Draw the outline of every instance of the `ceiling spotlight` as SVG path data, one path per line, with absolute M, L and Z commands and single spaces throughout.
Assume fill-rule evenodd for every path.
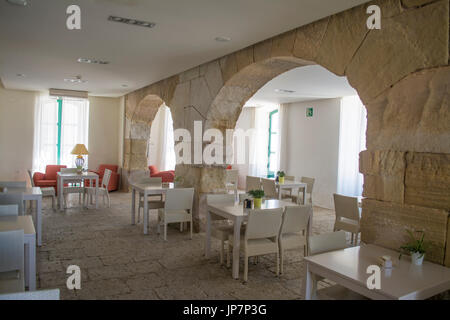
M 25 77 L 25 74 L 19 73 L 15 75 L 18 77 Z
M 81 63 L 96 64 L 103 64 L 101 65 L 109 64 L 109 61 L 105 61 L 96 59 L 83 58 L 79 58 L 77 61 Z
M 129 86 L 125 84 L 124 84 L 120 85 L 125 88 Z
M 27 6 L 29 3 L 29 1 L 25 0 L 6 0 L 8 3 L 19 6 Z
M 285 89 L 275 89 L 274 91 L 278 93 L 293 93 L 296 91 Z
M 215 40 L 219 42 L 227 42 L 231 41 L 231 38 L 230 37 L 218 36 L 220 37 L 216 37 Z
M 85 83 L 88 81 L 86 80 L 81 79 L 81 76 L 77 76 L 73 78 L 65 78 L 64 80 L 65 82 L 76 83 L 74 84 L 79 83 Z
M 108 19 L 110 21 L 123 23 L 133 25 L 151 28 L 153 28 L 156 24 L 152 22 L 143 21 L 129 18 L 125 18 L 116 16 L 109 16 Z

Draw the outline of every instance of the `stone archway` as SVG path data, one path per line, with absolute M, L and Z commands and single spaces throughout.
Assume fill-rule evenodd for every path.
M 244 102 L 263 85 L 278 74 L 303 64 L 316 63 L 338 75 L 347 77 L 351 85 L 356 89 L 368 112 L 367 150 L 360 154 L 360 170 L 365 177 L 362 226 L 362 241 L 397 249 L 404 240 L 405 228 L 424 230 L 433 245 L 426 259 L 450 266 L 450 240 L 448 226 L 450 203 L 450 115 L 448 103 L 448 92 L 450 77 L 449 56 L 449 0 L 379 0 L 362 5 L 288 32 L 171 77 L 127 95 L 127 112 L 132 112 L 147 93 L 157 94 L 169 103 L 174 119 L 174 128 L 186 127 L 191 130 L 193 120 L 202 120 L 206 127 L 221 129 L 233 128 Z M 198 193 L 194 218 L 198 231 L 199 223 L 199 209 L 202 205 L 200 194 L 224 190 L 222 167 L 201 165 L 177 165 L 176 172 L 186 177 L 186 185 L 194 186 Z M 366 26 L 366 7 L 372 4 L 380 5 L 382 14 L 382 29 L 369 31 Z M 196 112 L 185 108 L 196 105 Z

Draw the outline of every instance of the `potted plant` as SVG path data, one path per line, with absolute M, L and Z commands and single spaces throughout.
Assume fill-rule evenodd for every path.
M 279 183 L 282 184 L 284 183 L 285 176 L 285 172 L 283 171 L 278 171 L 277 174 Z
M 261 208 L 261 205 L 262 199 L 264 196 L 265 195 L 263 190 L 258 189 L 256 190 L 252 190 L 248 191 L 248 194 L 253 197 L 254 201 L 254 207 L 257 208 Z
M 407 230 L 410 238 L 410 242 L 406 243 L 406 244 L 400 247 L 401 253 L 399 259 L 401 258 L 402 254 L 410 254 L 412 263 L 419 266 L 422 265 L 428 243 L 424 241 L 424 231 L 414 231 L 417 233 L 422 235 L 416 238 L 411 230 Z

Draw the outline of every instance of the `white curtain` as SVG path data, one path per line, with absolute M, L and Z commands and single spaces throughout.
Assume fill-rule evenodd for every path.
M 58 149 L 57 145 L 58 141 L 58 102 L 56 97 L 50 97 L 46 94 L 41 94 L 37 99 L 35 104 L 34 127 L 33 166 L 33 171 L 44 172 L 47 164 L 58 164 Z M 81 99 L 63 98 L 61 136 L 61 154 L 60 163 L 69 167 L 74 167 L 74 160 L 76 156 L 70 154 L 74 146 L 79 143 L 84 144 L 88 149 L 89 103 L 87 99 Z M 85 160 L 85 167 L 87 167 L 87 156 L 84 156 Z
M 149 142 L 147 152 L 148 165 L 155 165 L 159 171 L 175 170 L 176 159 L 174 146 L 173 122 L 170 110 L 164 103 L 160 107 L 152 123 Z
M 283 104 L 281 104 L 278 109 L 279 111 L 278 122 L 278 145 L 276 161 L 277 168 L 275 172 L 275 175 L 278 170 L 282 170 L 284 171 L 286 170 L 284 161 L 286 160 L 281 155 L 286 153 L 286 147 L 287 149 L 286 142 L 287 130 L 285 118 L 286 118 L 286 110 L 287 106 Z
M 340 111 L 340 126 L 339 149 L 338 176 L 338 193 L 349 196 L 362 196 L 363 175 L 359 173 L 359 153 L 365 149 L 366 140 L 365 136 L 367 121 L 366 110 L 358 96 L 342 97 Z
M 34 126 L 33 166 L 33 171 L 44 172 L 47 164 L 57 164 L 57 135 L 58 129 L 57 125 L 58 117 L 58 104 L 56 98 L 51 98 L 46 94 L 40 94 L 35 101 Z
M 252 128 L 253 128 L 252 136 L 250 140 L 249 153 L 249 175 L 256 176 L 267 176 L 268 150 L 268 141 L 269 119 L 269 109 L 265 107 L 256 107 L 252 108 L 254 113 Z
M 89 152 L 88 139 L 89 115 L 89 101 L 86 99 L 63 98 L 62 117 L 61 144 L 61 157 L 60 164 L 69 167 L 75 167 L 75 161 L 76 155 L 72 155 L 71 152 L 76 144 L 84 144 Z M 88 156 L 84 155 L 83 157 L 85 161 L 84 166 L 86 169 L 88 166 Z

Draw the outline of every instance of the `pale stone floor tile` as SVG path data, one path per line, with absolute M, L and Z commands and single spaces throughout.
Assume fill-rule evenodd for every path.
M 231 276 L 231 270 L 219 264 L 219 241 L 212 241 L 212 257 L 208 261 L 204 256 L 205 233 L 194 234 L 191 241 L 188 231 L 180 232 L 179 225 L 168 226 L 168 241 L 163 241 L 162 237 L 156 233 L 156 215 L 154 211 L 150 213 L 149 234 L 144 236 L 142 230 L 142 222 L 131 226 L 131 197 L 130 193 L 112 192 L 111 197 L 111 208 L 100 206 L 99 210 L 91 209 L 82 209 L 78 204 L 78 198 L 74 194 L 69 203 L 69 208 L 62 212 L 52 210 L 50 199 L 44 199 L 43 210 L 43 246 L 38 249 L 37 258 L 38 288 L 60 288 L 62 299 L 301 299 L 303 295 L 303 251 L 287 251 L 285 257 L 284 274 L 279 277 L 275 276 L 275 255 L 261 256 L 258 264 L 249 263 L 249 280 L 245 285 L 242 280 L 243 272 L 243 258 L 240 262 L 240 280 L 234 280 Z M 315 207 L 314 214 L 313 233 L 331 232 L 334 221 L 334 211 Z M 69 265 L 78 265 L 81 269 L 81 290 L 67 290 L 66 285 L 67 276 L 66 270 Z M 321 282 L 321 286 L 330 284 Z

